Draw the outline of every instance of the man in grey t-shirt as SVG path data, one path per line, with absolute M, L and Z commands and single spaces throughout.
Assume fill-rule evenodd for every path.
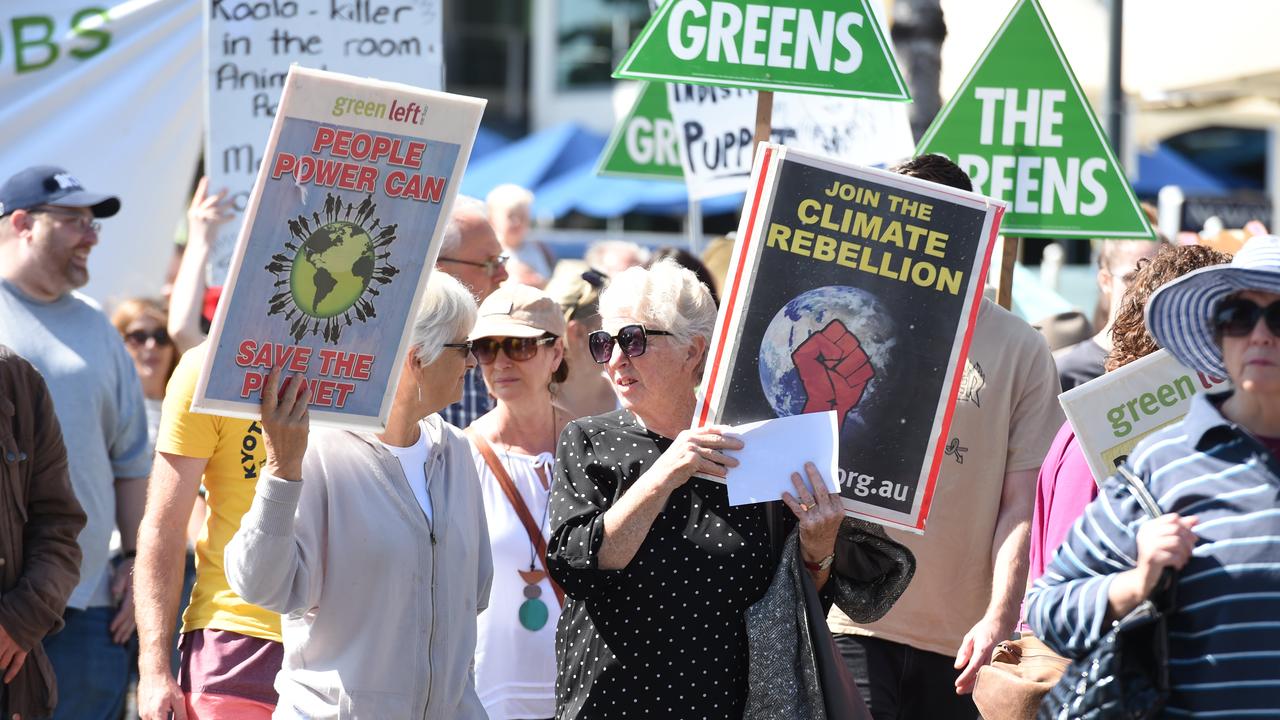
M 112 217 L 120 207 L 118 198 L 86 192 L 75 178 L 56 166 L 39 166 L 20 171 L 0 186 L 0 343 L 9 346 L 39 370 L 48 384 L 68 452 L 71 485 L 89 520 L 77 539 L 83 555 L 79 581 L 68 602 L 64 630 L 47 638 L 44 644 L 59 683 L 59 704 L 54 717 L 95 720 L 119 717 L 128 681 L 129 663 L 126 644 L 133 633 L 131 573 L 138 524 L 142 514 L 150 465 L 145 408 L 136 371 L 119 335 L 97 306 L 74 290 L 88 282 L 87 256 L 98 241 L 99 218 Z M 113 566 L 108 557 L 112 529 L 120 530 L 124 560 Z

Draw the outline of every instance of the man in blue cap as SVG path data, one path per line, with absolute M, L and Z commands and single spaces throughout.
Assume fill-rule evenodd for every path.
M 134 631 L 131 579 L 132 561 L 151 463 L 144 403 L 135 368 L 118 333 L 96 305 L 75 291 L 89 281 L 88 257 L 98 242 L 99 219 L 114 216 L 121 206 L 117 197 L 89 192 L 71 174 L 56 166 L 35 166 L 19 172 L 0 185 L 0 319 L 0 344 L 6 344 L 36 367 L 47 381 L 68 451 L 71 485 L 89 520 L 77 539 L 81 550 L 80 579 L 66 606 L 63 631 L 47 638 L 44 645 L 57 677 L 60 701 L 54 717 L 90 720 L 119 717 L 128 680 L 129 664 L 126 646 Z M 108 555 L 112 529 L 119 529 L 124 561 L 113 565 Z

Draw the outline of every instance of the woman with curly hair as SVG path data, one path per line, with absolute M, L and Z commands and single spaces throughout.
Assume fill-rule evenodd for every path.
M 1069 421 L 1059 431 L 1041 467 L 1031 530 L 1028 587 L 1043 574 L 1048 563 L 1074 523 L 1099 491 Z M 1146 327 L 1144 313 L 1149 297 L 1161 286 L 1196 269 L 1229 262 L 1230 256 L 1200 245 L 1176 246 L 1162 245 L 1154 257 L 1139 261 L 1136 275 L 1121 301 L 1121 305 L 1112 327 L 1112 348 L 1104 363 L 1105 371 L 1110 372 L 1150 354 L 1160 348 Z

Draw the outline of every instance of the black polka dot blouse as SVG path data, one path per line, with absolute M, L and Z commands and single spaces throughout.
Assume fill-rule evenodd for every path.
M 603 539 L 603 515 L 670 445 L 671 440 L 644 429 L 629 412 L 621 411 L 570 422 L 561 437 L 550 507 L 552 533 L 547 555 L 550 572 L 568 594 L 557 630 L 557 719 L 741 718 L 747 687 L 748 656 L 744 611 L 768 589 L 775 563 L 767 527 L 765 504 L 729 508 L 725 485 L 695 478 L 673 492 L 629 566 L 621 570 L 598 569 L 598 552 Z

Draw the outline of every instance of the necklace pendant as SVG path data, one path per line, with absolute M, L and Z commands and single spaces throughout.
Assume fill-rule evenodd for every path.
M 522 593 L 526 599 L 518 608 L 518 616 L 521 626 L 530 631 L 536 632 L 544 627 L 549 619 L 549 612 L 545 603 L 541 598 L 541 581 L 546 578 L 546 572 L 542 570 L 518 570 L 522 580 L 527 584 Z
M 547 576 L 545 570 L 518 570 L 519 573 L 523 581 L 528 585 L 533 585 L 535 586 L 541 583 Z

